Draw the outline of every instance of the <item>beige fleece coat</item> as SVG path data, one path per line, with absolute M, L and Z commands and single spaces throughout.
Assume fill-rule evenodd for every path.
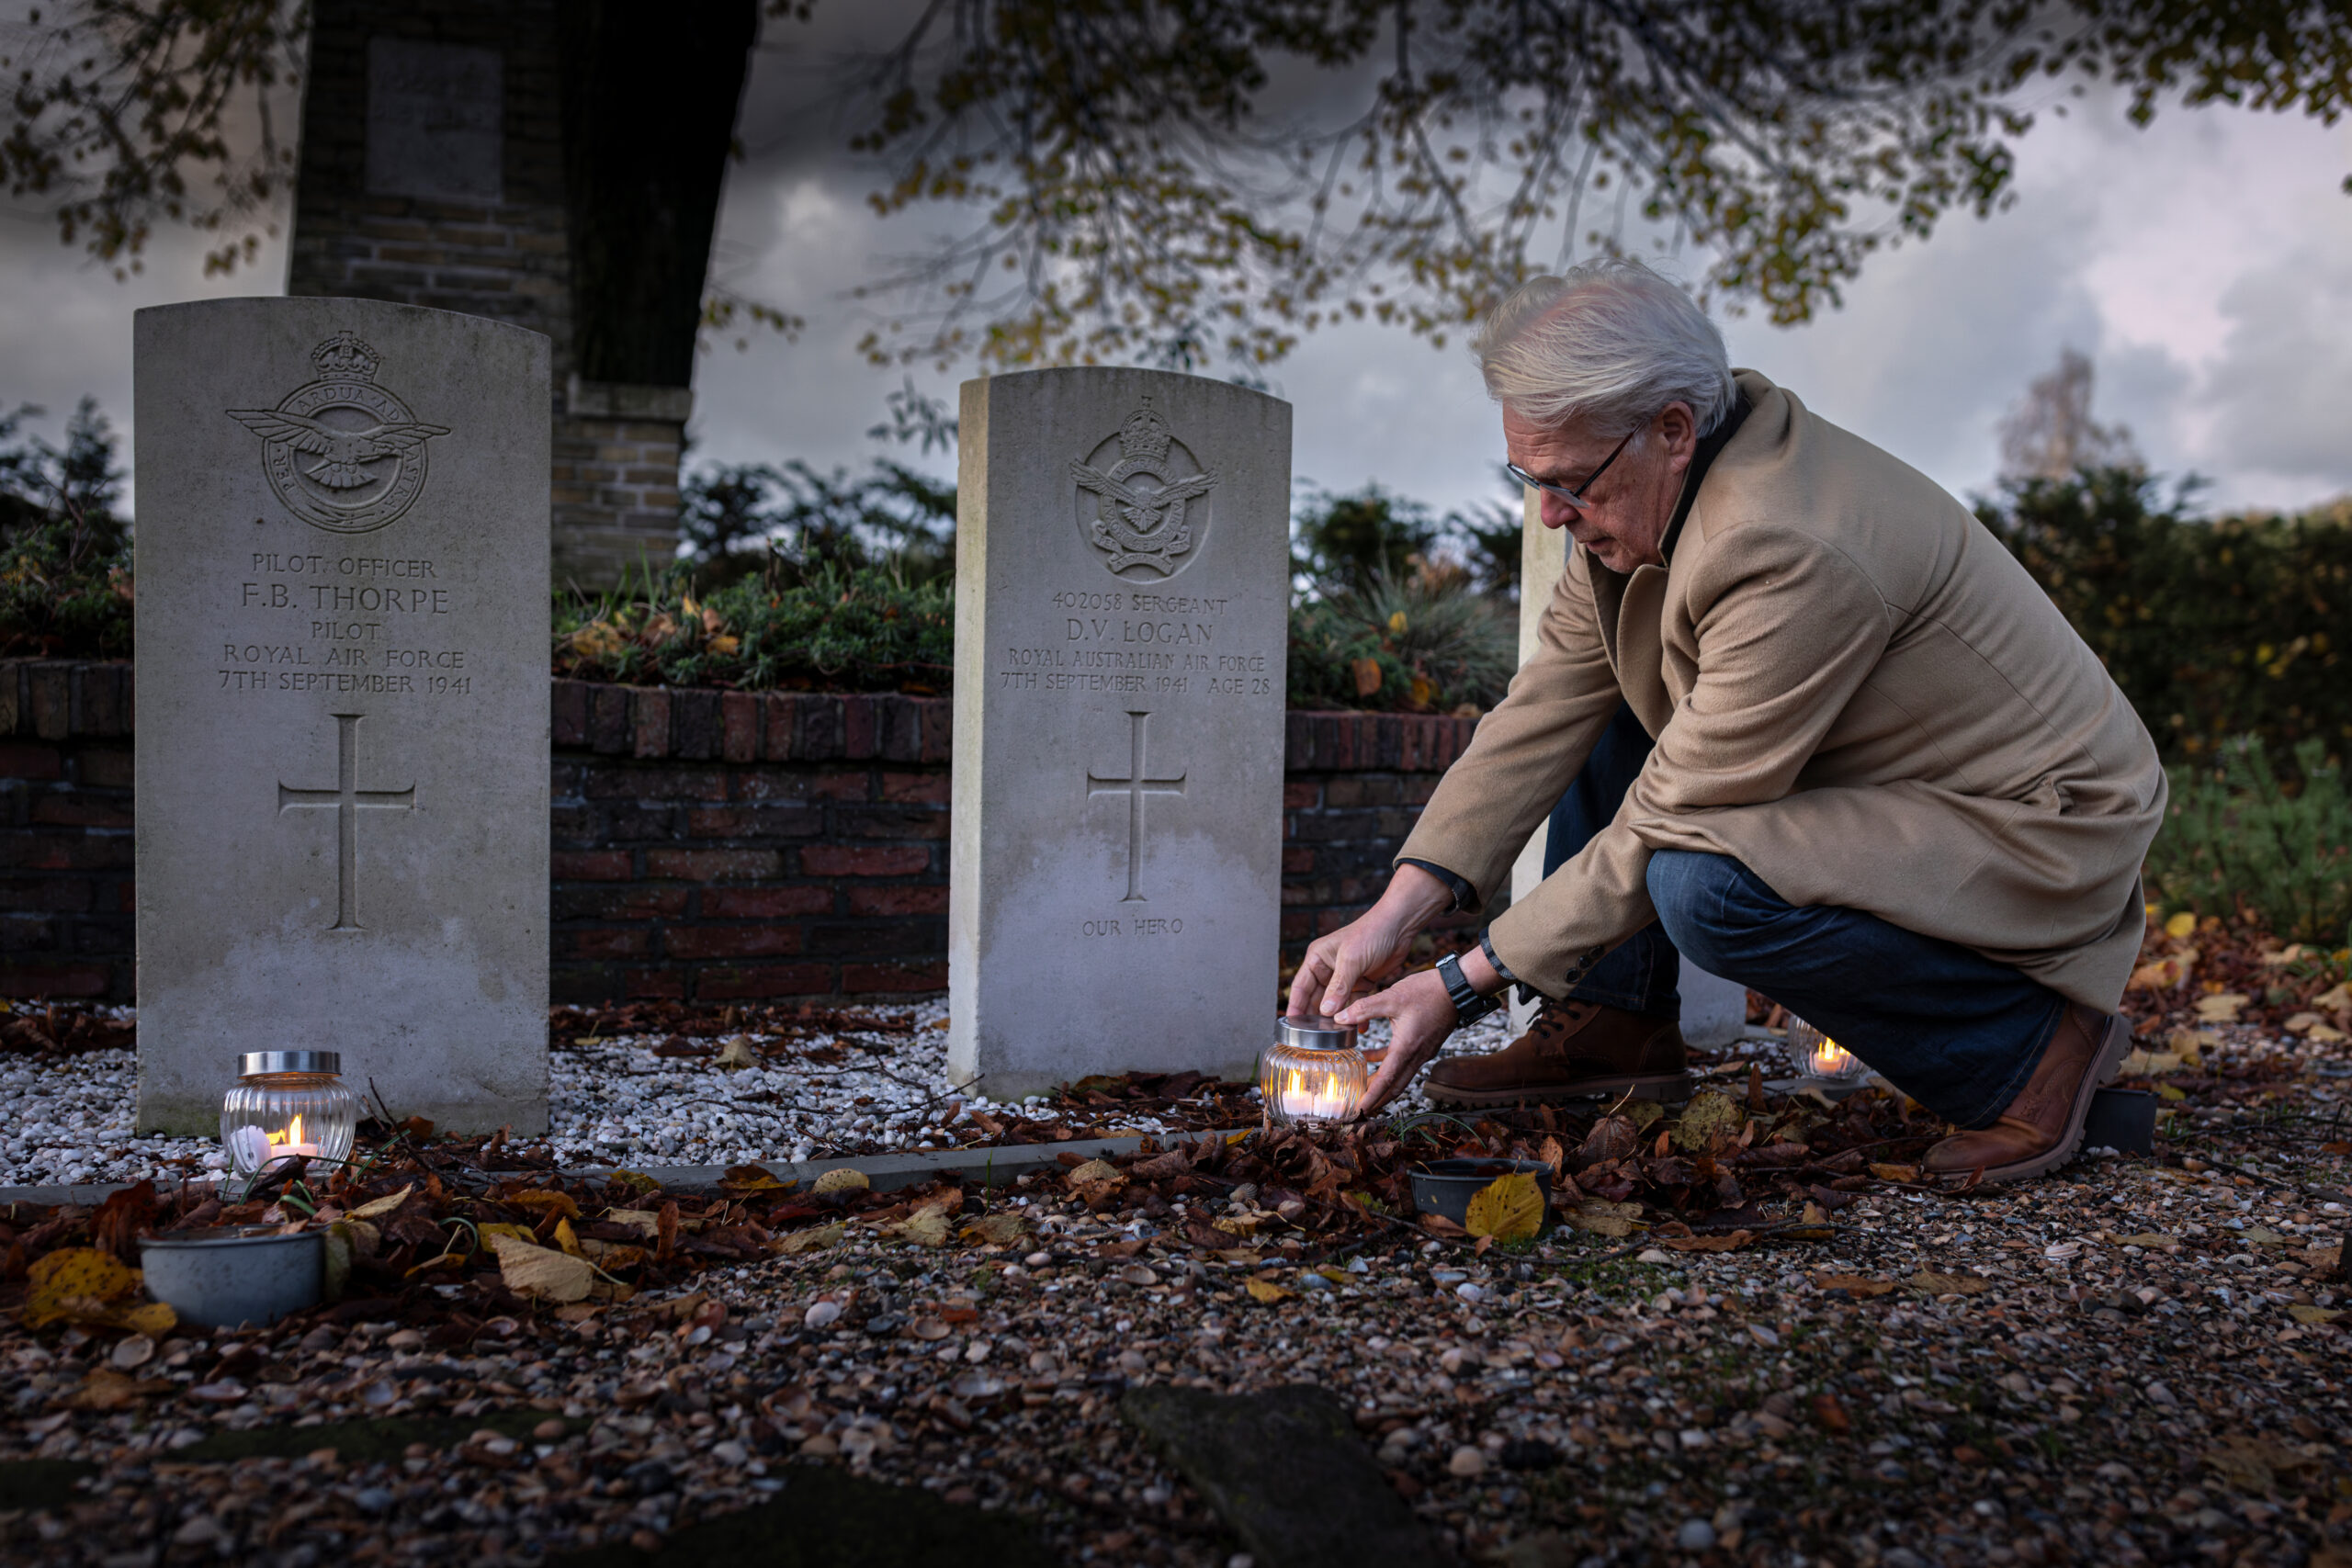
M 1555 997 L 1655 916 L 1645 880 L 1651 852 L 1671 847 L 1735 856 L 1790 903 L 1856 908 L 2019 968 L 2071 999 L 2114 1011 L 2144 930 L 2139 868 L 2164 813 L 2166 784 L 2149 735 L 2104 668 L 2018 563 L 1962 505 L 1917 470 L 1823 419 L 1758 374 L 1741 372 L 1752 412 L 1704 476 L 1669 564 L 1619 575 L 1575 547 L 1541 622 L 1540 646 L 1442 782 L 1398 857 L 1445 866 L 1490 898 L 1518 851 L 1572 781 L 1622 697 L 1657 742 L 1612 823 L 1490 927 L 1495 952 L 1519 978 Z

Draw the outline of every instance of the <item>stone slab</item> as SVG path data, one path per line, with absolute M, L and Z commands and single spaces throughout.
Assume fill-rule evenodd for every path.
M 950 1074 L 1003 1100 L 1095 1073 L 1190 1070 L 1245 1077 L 1272 1031 L 1278 970 L 1291 410 L 1280 400 L 1219 381 L 1145 370 L 1075 367 L 967 381 L 961 407 L 949 947 Z
M 503 60 L 495 49 L 379 35 L 368 41 L 365 174 L 368 194 L 489 204 L 500 202 L 503 188 Z
M 1446 1559 L 1388 1482 L 1338 1400 L 1320 1386 L 1293 1384 L 1242 1396 L 1167 1385 L 1130 1388 L 1121 1399 L 1121 1416 L 1148 1435 L 1238 1535 L 1260 1568 L 1427 1568 Z
M 946 1503 L 922 1488 L 893 1485 L 829 1466 L 795 1464 L 761 1484 L 781 1483 L 772 1500 L 735 1512 L 717 1515 L 673 1532 L 650 1552 L 618 1542 L 547 1557 L 550 1568 L 1043 1568 L 1057 1561 L 1028 1522 L 1009 1512 Z
M 185 1135 L 214 1133 L 238 1052 L 299 1048 L 340 1050 L 346 1084 L 454 1131 L 545 1131 L 548 853 L 548 341 L 541 334 L 478 318 L 363 299 L 273 299 L 206 301 L 140 310 L 134 330 L 139 547 L 136 793 L 140 1128 Z
M 761 1162 L 775 1177 L 798 1181 L 805 1189 L 829 1169 L 859 1169 L 876 1190 L 891 1190 L 953 1174 L 989 1186 L 1001 1185 L 1025 1174 L 1062 1168 L 1065 1153 L 1081 1159 L 1134 1154 L 1148 1140 L 1163 1146 L 1211 1137 L 1233 1139 L 1250 1128 L 1213 1132 L 1080 1139 L 1044 1144 L 908 1153 L 804 1162 Z M 0 1187 L 0 1205 L 21 1203 L 52 1207 L 65 1202 L 93 1207 L 130 1183 L 86 1183 L 73 1185 Z M 728 1167 L 649 1167 L 630 1168 L 676 1191 L 718 1191 Z M 615 1174 L 618 1167 L 567 1168 L 559 1173 L 564 1179 L 605 1178 Z M 497 1172 L 500 1179 L 535 1173 Z

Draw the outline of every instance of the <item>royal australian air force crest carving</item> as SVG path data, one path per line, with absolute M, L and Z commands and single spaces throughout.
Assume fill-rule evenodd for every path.
M 428 470 L 427 440 L 450 434 L 448 428 L 418 423 L 405 402 L 374 381 L 381 356 L 359 337 L 345 332 L 322 343 L 311 355 L 319 378 L 293 390 L 275 409 L 226 411 L 264 442 L 263 463 L 269 483 L 282 503 L 303 521 L 334 533 L 359 534 L 383 527 L 404 513 L 423 491 Z
M 1188 448 L 1172 437 L 1167 423 L 1146 397 L 1116 433 L 1071 467 L 1078 485 L 1078 517 L 1082 535 L 1104 556 L 1103 565 L 1114 575 L 1142 581 L 1172 577 L 1192 562 L 1208 528 L 1206 499 L 1218 481 L 1217 470 L 1203 468 Z

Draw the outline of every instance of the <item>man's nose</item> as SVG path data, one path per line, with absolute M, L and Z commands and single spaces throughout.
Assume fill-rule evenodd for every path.
M 1539 511 L 1540 520 L 1545 527 L 1556 530 L 1566 527 L 1583 515 L 1582 512 L 1572 503 L 1548 491 L 1539 491 L 1541 499 Z

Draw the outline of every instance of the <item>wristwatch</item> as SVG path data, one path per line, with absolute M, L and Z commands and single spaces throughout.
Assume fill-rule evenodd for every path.
M 1502 1005 L 1498 998 L 1481 995 L 1476 991 L 1463 973 L 1455 955 L 1448 954 L 1438 960 L 1434 968 L 1445 986 L 1457 1012 L 1457 1026 L 1466 1026 L 1498 1010 Z

